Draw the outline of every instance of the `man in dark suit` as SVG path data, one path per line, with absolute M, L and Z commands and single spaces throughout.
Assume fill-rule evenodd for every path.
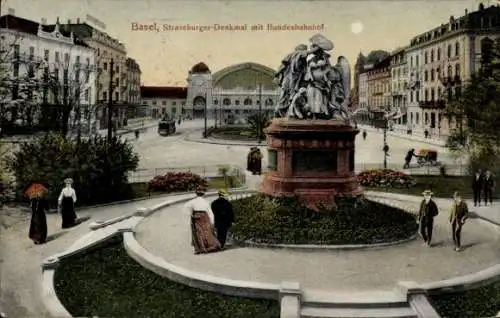
M 218 193 L 218 198 L 212 202 L 211 207 L 214 217 L 215 222 L 214 223 L 217 234 L 217 238 L 222 248 L 224 248 L 226 242 L 227 236 L 228 231 L 232 225 L 235 221 L 235 219 L 232 205 L 226 198 L 228 194 L 225 190 L 221 189 Z
M 438 215 L 438 208 L 436 204 L 432 199 L 433 194 L 430 190 L 426 190 L 422 193 L 424 197 L 420 205 L 419 214 L 419 220 L 418 218 L 420 233 L 424 241 L 424 244 L 431 248 L 432 233 L 433 229 L 434 217 Z
M 477 170 L 473 178 L 472 183 L 472 187 L 474 199 L 474 206 L 481 205 L 481 192 L 483 189 L 483 183 L 484 179 L 481 170 Z
M 493 176 L 489 170 L 487 170 L 484 177 L 483 182 L 483 188 L 484 202 L 485 206 L 487 205 L 489 200 L 490 205 L 492 205 L 492 197 L 496 184 Z

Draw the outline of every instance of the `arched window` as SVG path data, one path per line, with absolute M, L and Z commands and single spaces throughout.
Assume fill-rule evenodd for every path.
M 447 75 L 448 77 L 452 77 L 452 67 L 453 66 L 449 65 L 447 71 Z
M 268 98 L 265 103 L 266 106 L 273 106 L 274 103 L 272 99 L 270 98 Z
M 218 105 L 218 100 L 216 99 L 214 99 L 213 102 L 214 105 Z
M 455 44 L 455 56 L 459 56 L 460 46 L 459 42 L 457 41 Z
M 424 75 L 424 81 L 428 81 L 428 72 L 429 71 L 425 70 Z
M 246 98 L 244 101 L 244 105 L 247 106 L 252 105 L 252 100 L 250 98 Z
M 427 50 L 424 54 L 424 64 L 427 64 L 428 62 L 428 54 Z
M 449 46 L 448 44 L 447 53 L 448 58 L 451 58 L 452 52 L 452 48 L 451 43 Z
M 458 63 L 456 64 L 455 65 L 455 76 L 461 77 L 460 76 L 460 72 L 461 74 L 460 69 L 460 64 Z
M 441 58 L 441 51 L 439 47 L 437 50 L 437 60 L 438 62 Z
M 432 81 L 436 80 L 435 79 L 435 70 L 433 69 L 431 69 L 431 74 L 430 72 L 431 76 L 430 74 L 431 80 Z
M 440 69 L 438 66 L 436 69 L 436 78 L 439 79 L 441 78 Z
M 424 101 L 428 101 L 428 91 L 429 90 L 425 89 L 424 94 Z
M 435 99 L 435 89 L 433 88 L 431 88 L 431 94 L 430 92 L 431 101 L 434 101 Z
M 413 124 L 414 123 L 413 112 L 411 112 L 410 115 L 410 123 Z
M 439 101 L 441 98 L 441 96 L 442 92 L 440 87 L 438 87 L 437 92 L 437 97 L 436 97 Z
M 420 118 L 418 117 L 420 117 L 418 111 L 416 114 L 416 123 L 418 126 Z
M 224 98 L 223 101 L 223 105 L 227 106 L 231 104 L 231 102 L 229 98 Z
M 235 100 L 234 102 L 236 106 L 240 105 L 240 100 Z
M 431 50 L 430 58 L 430 62 L 433 63 L 434 61 L 434 50 Z
M 424 124 L 427 125 L 429 121 L 429 118 L 428 113 L 425 113 L 424 116 L 425 119 Z

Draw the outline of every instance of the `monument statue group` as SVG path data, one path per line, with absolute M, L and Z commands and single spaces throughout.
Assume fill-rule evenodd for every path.
M 350 89 L 350 67 L 345 57 L 339 56 L 335 66 L 330 63 L 331 54 L 327 52 L 333 50 L 334 46 L 332 42 L 319 33 L 310 38 L 310 46 L 303 44 L 298 45 L 295 50 L 284 58 L 276 75 L 277 81 L 281 87 L 281 96 L 275 110 L 275 118 L 304 119 L 339 119 L 350 120 L 351 115 L 348 108 Z

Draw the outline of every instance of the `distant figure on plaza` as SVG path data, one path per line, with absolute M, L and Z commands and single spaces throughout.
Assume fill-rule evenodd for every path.
M 420 204 L 419 215 L 419 227 L 420 233 L 424 241 L 424 244 L 431 248 L 432 233 L 433 231 L 434 217 L 438 215 L 439 212 L 436 203 L 432 199 L 433 192 L 429 190 L 426 190 L 422 193 L 424 198 Z
M 75 211 L 74 205 L 77 200 L 76 193 L 72 186 L 73 182 L 72 178 L 68 178 L 64 180 L 65 186 L 62 190 L 58 199 L 58 204 L 62 217 L 62 228 L 64 229 L 72 227 L 77 225 L 77 217 Z
M 253 168 L 253 169 L 252 173 L 254 174 L 261 175 L 262 171 L 262 160 L 263 156 L 259 148 L 256 148 L 252 156 Z
M 429 137 L 429 132 L 430 131 L 426 130 L 424 132 L 424 137 L 427 138 Z
M 481 172 L 481 170 L 477 170 L 473 178 L 471 187 L 472 187 L 473 194 L 474 200 L 474 206 L 480 206 L 481 204 L 481 192 L 483 189 L 484 182 L 484 178 Z
M 227 200 L 228 192 L 221 188 L 218 193 L 218 198 L 212 202 L 211 207 L 212 211 L 214 215 L 214 223 L 218 240 L 221 248 L 224 248 L 226 242 L 227 236 L 228 231 L 232 225 L 235 221 L 235 218 L 233 208 L 231 202 Z
M 139 133 L 140 135 L 139 129 L 136 129 L 134 133 L 135 133 L 135 138 L 138 139 L 139 137 Z
M 258 147 L 251 147 L 249 152 L 247 156 L 247 171 L 252 172 L 253 172 L 253 168 L 254 169 L 252 165 L 253 163 L 253 154 L 257 148 Z
M 413 156 L 415 156 L 415 149 L 413 148 L 408 151 L 406 156 L 405 157 L 405 163 L 403 167 L 403 169 L 406 169 L 410 167 L 411 159 L 412 161 Z
M 496 186 L 496 183 L 492 174 L 488 169 L 485 173 L 483 185 L 483 189 L 484 201 L 485 206 L 487 205 L 489 200 L 490 205 L 492 205 L 492 200 L 493 192 Z
M 185 207 L 190 218 L 192 242 L 192 246 L 194 247 L 194 253 L 197 254 L 213 252 L 220 250 L 221 246 L 214 234 L 214 216 L 212 212 L 211 207 L 207 200 L 203 197 L 205 193 L 205 189 L 199 185 L 196 189 L 196 197 L 188 202 Z
M 29 230 L 29 238 L 36 244 L 42 244 L 46 242 L 48 229 L 47 231 L 46 211 L 47 213 L 49 210 L 49 204 L 46 198 L 47 193 L 46 188 L 44 191 L 40 191 L 32 196 L 30 199 L 31 203 L 31 208 L 32 212 Z
M 452 227 L 452 235 L 455 248 L 455 251 L 461 251 L 461 233 L 462 227 L 466 220 L 468 216 L 468 208 L 466 202 L 462 200 L 461 195 L 457 192 L 455 192 L 449 218 L 449 221 Z
M 362 134 L 363 140 L 366 140 L 367 134 L 366 130 L 364 130 Z

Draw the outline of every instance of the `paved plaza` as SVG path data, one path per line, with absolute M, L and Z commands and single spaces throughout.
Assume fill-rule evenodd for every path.
M 189 221 L 182 205 L 174 205 L 156 213 L 138 225 L 136 237 L 140 244 L 153 254 L 162 258 L 171 264 L 197 272 L 230 279 L 277 284 L 283 281 L 298 281 L 304 288 L 340 291 L 363 291 L 367 289 L 392 290 L 398 281 L 413 281 L 424 283 L 443 280 L 480 271 L 500 262 L 500 243 L 497 233 L 476 220 L 471 220 L 465 225 L 462 233 L 464 250 L 460 254 L 454 251 L 447 219 L 450 201 L 442 199 L 435 199 L 441 212 L 436 218 L 433 237 L 434 247 L 430 248 L 423 246 L 421 239 L 397 246 L 371 250 L 333 251 L 317 251 L 313 252 L 241 247 L 231 248 L 222 252 L 204 255 L 194 255 L 191 243 Z M 404 203 L 414 209 L 418 207 L 421 198 L 408 196 Z
M 426 249 L 418 242 L 378 251 L 361 251 L 320 253 L 311 258 L 311 254 L 244 248 L 229 250 L 217 254 L 194 257 L 189 241 L 187 223 L 178 209 L 159 211 L 139 227 L 139 240 L 148 249 L 169 261 L 191 268 L 203 263 L 209 272 L 254 280 L 276 280 L 286 277 L 293 277 L 302 282 L 306 287 L 331 288 L 331 282 L 338 282 L 336 289 L 389 288 L 395 280 L 411 277 L 418 281 L 426 281 L 459 275 L 485 268 L 499 261 L 498 243 L 489 229 L 481 226 L 475 221 L 470 221 L 464 229 L 464 244 L 469 246 L 463 253 L 457 254 L 451 250 L 448 229 L 444 219 L 446 212 L 440 215 L 436 230 L 436 248 Z M 80 217 L 91 217 L 89 221 L 74 228 L 62 231 L 60 227 L 60 217 L 57 213 L 47 215 L 50 242 L 36 247 L 28 238 L 29 212 L 25 209 L 3 207 L 0 216 L 0 239 L 2 243 L 1 260 L 1 283 L 0 312 L 4 312 L 10 317 L 44 317 L 44 308 L 39 297 L 40 265 L 44 258 L 66 249 L 82 236 L 90 231 L 87 225 L 92 221 L 109 219 L 135 211 L 139 207 L 151 207 L 172 197 L 159 197 L 153 199 L 77 211 Z M 183 121 L 178 130 L 179 134 L 167 137 L 159 137 L 154 127 L 150 128 L 136 141 L 133 134 L 126 134 L 124 138 L 131 139 L 141 158 L 140 168 L 146 168 L 211 166 L 228 163 L 244 167 L 249 146 L 229 146 L 192 142 L 184 140 L 187 134 L 202 134 L 203 120 Z M 382 156 L 382 134 L 369 133 L 366 141 L 359 139 L 357 143 L 357 162 L 380 163 Z M 424 148 L 429 146 L 394 137 L 388 137 L 394 158 L 402 159 L 408 147 Z M 498 215 L 498 205 L 482 209 L 485 215 Z M 259 176 L 247 176 L 249 186 L 255 188 L 259 181 Z M 453 160 L 444 149 L 439 149 L 442 161 Z M 239 267 L 248 266 L 250 270 L 238 273 Z M 277 270 L 281 261 L 287 265 L 281 270 Z M 145 235 L 144 230 L 151 226 L 149 235 Z M 359 273 L 372 273 L 373 275 L 359 275 Z

